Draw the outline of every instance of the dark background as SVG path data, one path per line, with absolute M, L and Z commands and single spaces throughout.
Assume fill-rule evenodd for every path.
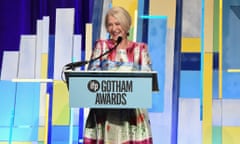
M 50 20 L 50 35 L 55 33 L 55 18 L 56 8 L 75 8 L 75 17 L 74 34 L 85 34 L 85 24 L 92 21 L 92 15 L 94 0 L 0 0 L 0 20 L 1 18 L 0 27 L 0 71 L 1 73 L 3 54 L 4 50 L 10 51 L 14 51 L 19 50 L 20 38 L 21 34 L 36 34 L 36 28 L 37 20 L 43 18 L 43 16 L 49 16 Z

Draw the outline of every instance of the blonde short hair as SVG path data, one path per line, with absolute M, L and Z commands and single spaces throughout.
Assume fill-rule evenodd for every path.
M 127 33 L 128 33 L 129 30 L 131 26 L 131 17 L 127 10 L 123 9 L 125 8 L 119 7 L 114 7 L 110 9 L 107 13 L 105 17 L 105 26 L 107 29 L 108 21 L 108 16 L 112 16 L 117 19 L 120 24 Z

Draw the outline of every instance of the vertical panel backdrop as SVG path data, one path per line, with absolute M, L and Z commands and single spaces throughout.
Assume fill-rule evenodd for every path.
M 1 33 L 0 34 L 0 63 L 2 63 L 3 50 L 7 50 L 11 51 L 19 49 L 20 37 L 21 34 L 36 34 L 36 30 L 37 20 L 42 18 L 44 16 L 50 16 L 50 28 L 49 30 L 50 34 L 54 34 L 55 32 L 56 8 L 74 8 L 75 12 L 74 23 L 75 21 L 74 30 L 75 34 L 85 33 L 85 27 L 84 29 L 86 23 L 91 22 L 92 19 L 93 3 L 94 0 L 60 0 L 62 1 L 56 0 L 14 0 L 10 1 L 6 0 L 1 0 L 0 5 L 0 20 L 1 18 L 0 29 Z M 2 66 L 0 65 L 0 71 Z M 83 44 L 84 46 L 84 41 Z
M 131 40 L 142 41 L 149 43 L 150 53 L 154 62 L 154 69 L 159 70 L 160 78 L 160 95 L 154 95 L 154 106 L 149 112 L 152 125 L 154 144 L 203 144 L 207 143 L 220 144 L 238 144 L 240 140 L 240 115 L 236 113 L 240 107 L 239 93 L 240 87 L 239 35 L 240 2 L 235 0 L 153 0 L 149 1 L 143 0 L 87 0 L 21 0 L 15 1 L 1 0 L 0 5 L 0 69 L 1 73 L 0 90 L 0 144 L 18 143 L 52 143 L 56 144 L 75 143 L 82 143 L 83 122 L 88 110 L 69 108 L 67 89 L 60 76 L 60 67 L 68 61 L 82 61 L 91 50 L 91 41 L 99 37 L 103 38 L 107 37 L 107 33 L 103 29 L 99 30 L 99 26 L 103 24 L 101 15 L 105 14 L 107 9 L 113 5 L 120 5 L 128 9 L 133 17 L 134 24 L 130 33 Z M 39 80 L 24 83 L 9 81 L 13 78 Z

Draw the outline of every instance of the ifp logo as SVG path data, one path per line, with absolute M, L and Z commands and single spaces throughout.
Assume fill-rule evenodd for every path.
M 88 82 L 88 90 L 92 92 L 97 92 L 100 88 L 100 83 L 96 80 L 92 80 Z

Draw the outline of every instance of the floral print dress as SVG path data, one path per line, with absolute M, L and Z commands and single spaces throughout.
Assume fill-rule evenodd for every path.
M 147 110 L 139 108 L 135 109 L 95 109 L 91 108 L 86 123 L 84 133 L 84 144 L 152 144 L 152 136 L 151 132 L 150 123 L 148 116 Z M 108 54 L 89 64 L 88 70 L 109 71 L 151 71 L 151 63 L 146 43 L 129 42 L 127 49 L 116 49 Z M 99 56 L 114 47 L 113 41 L 109 40 L 98 40 L 95 44 L 91 59 L 93 59 Z

